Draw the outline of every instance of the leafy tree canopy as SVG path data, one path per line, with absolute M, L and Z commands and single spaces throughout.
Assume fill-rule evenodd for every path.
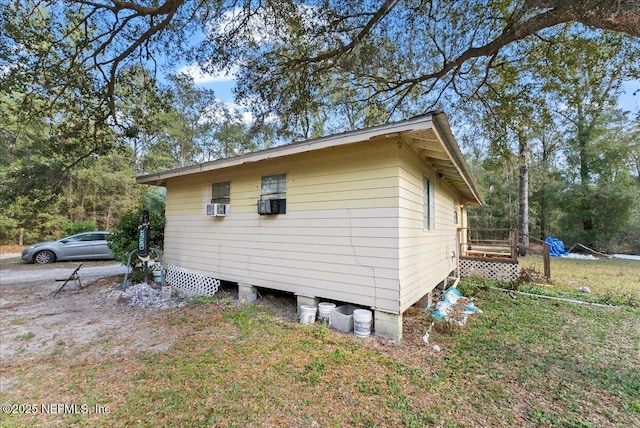
M 326 1 L 176 0 L 0 0 L 0 196 L 1 202 L 0 235 L 21 226 L 52 232 L 65 214 L 73 221 L 93 220 L 106 225 L 134 203 L 135 197 L 123 204 L 104 204 L 98 196 L 109 192 L 104 183 L 113 181 L 123 193 L 134 172 L 149 172 L 227 156 L 269 144 L 274 138 L 273 128 L 263 126 L 278 118 L 281 128 L 307 138 L 424 112 L 462 99 L 473 110 L 480 101 L 491 118 L 479 118 L 491 143 L 490 157 L 479 156 L 479 175 L 491 180 L 502 167 L 506 180 L 491 186 L 497 202 L 507 199 L 506 212 L 515 212 L 513 165 L 530 163 L 514 157 L 513 143 L 519 140 L 532 144 L 532 171 L 550 179 L 533 182 L 535 215 L 578 226 L 574 235 L 604 231 L 594 207 L 627 207 L 635 197 L 629 187 L 638 184 L 637 125 L 612 106 L 624 80 L 640 78 L 640 1 L 490 0 L 330 0 Z M 236 96 L 254 112 L 255 126 L 248 126 L 237 113 L 224 108 L 210 91 L 199 90 L 187 76 L 174 74 L 176 64 L 198 63 L 205 72 L 233 72 L 238 80 Z M 563 191 L 572 193 L 574 218 L 550 212 Z M 624 229 L 637 206 L 631 211 L 620 210 L 618 229 Z M 506 217 L 496 205 L 487 217 L 490 223 Z M 52 208 L 52 214 L 42 218 L 25 214 Z M 555 224 L 539 224 L 540 232 L 553 229 Z M 129 160 L 128 170 L 120 174 L 115 171 Z
M 76 74 L 79 67 L 93 70 L 94 84 L 73 85 L 75 89 L 101 91 L 112 117 L 117 117 L 115 96 L 122 71 L 137 64 L 151 69 L 184 61 L 197 61 L 206 72 L 240 68 L 238 93 L 262 118 L 274 112 L 285 117 L 285 125 L 305 127 L 304 119 L 324 106 L 347 102 L 355 103 L 365 121 L 381 121 L 394 113 L 428 109 L 438 104 L 447 88 L 465 94 L 473 93 L 491 69 L 518 57 L 517 42 L 534 36 L 553 42 L 556 34 L 572 23 L 583 26 L 574 33 L 590 33 L 594 29 L 613 31 L 636 39 L 640 34 L 640 2 L 636 0 L 571 2 L 563 0 L 436 0 L 426 1 L 372 0 L 306 1 L 282 0 L 266 2 L 246 0 L 220 1 L 168 0 L 163 1 L 77 0 L 33 0 L 14 2 L 7 1 L 2 14 L 3 26 L 8 29 L 0 54 L 6 74 L 16 78 L 51 74 L 48 70 L 56 68 L 60 77 Z M 69 93 L 69 79 L 59 79 L 54 76 L 47 81 L 47 90 Z

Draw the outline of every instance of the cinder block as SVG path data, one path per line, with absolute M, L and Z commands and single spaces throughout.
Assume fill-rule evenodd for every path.
M 430 291 L 418 301 L 419 306 L 423 309 L 429 307 L 433 302 L 433 298 L 432 291 Z
M 403 318 L 402 314 L 395 314 L 376 310 L 374 313 L 374 319 L 375 335 L 398 343 L 402 338 L 402 332 Z
M 162 300 L 170 300 L 172 295 L 172 290 L 171 286 L 165 286 L 161 287 L 161 296 Z
M 297 302 L 297 313 L 299 317 L 301 314 L 301 307 L 302 305 L 311 306 L 317 306 L 319 303 L 319 298 L 315 297 L 296 294 Z

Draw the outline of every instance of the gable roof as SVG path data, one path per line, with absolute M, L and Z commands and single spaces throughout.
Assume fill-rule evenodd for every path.
M 463 155 L 452 133 L 446 116 L 440 110 L 397 122 L 335 134 L 315 139 L 307 140 L 199 164 L 135 177 L 137 183 L 164 186 L 167 179 L 210 171 L 318 150 L 326 148 L 352 144 L 373 139 L 378 139 L 396 136 L 404 143 L 409 144 L 432 169 L 445 180 L 471 205 L 479 205 L 483 202 Z

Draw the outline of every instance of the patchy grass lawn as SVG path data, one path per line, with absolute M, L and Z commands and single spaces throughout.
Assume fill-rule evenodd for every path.
M 523 287 L 522 291 L 530 291 L 548 294 L 554 290 L 560 295 L 589 299 L 585 294 L 576 291 L 578 287 L 587 286 L 592 292 L 591 300 L 616 305 L 640 306 L 640 261 L 620 259 L 609 259 L 587 260 L 552 257 L 551 262 L 551 283 L 546 292 L 539 287 Z M 519 259 L 520 268 L 537 272 L 543 272 L 542 256 L 528 255 Z
M 20 380 L 2 395 L 2 405 L 35 405 L 36 414 L 2 414 L 2 427 L 44 426 L 300 426 L 515 427 L 637 427 L 640 419 L 640 311 L 636 308 L 595 308 L 525 297 L 512 298 L 503 293 L 463 283 L 462 288 L 485 313 L 472 316 L 464 327 L 433 332 L 428 347 L 420 338 L 431 322 L 415 307 L 405 313 L 405 338 L 399 346 L 377 338 L 360 339 L 317 325 L 306 326 L 279 319 L 270 307 L 238 306 L 227 299 L 200 299 L 198 303 L 161 316 L 157 325 L 177 340 L 166 352 L 134 352 L 102 359 L 88 358 L 65 350 L 37 360 L 14 360 L 2 365 L 1 374 Z M 54 403 L 87 407 L 66 408 L 74 413 L 43 414 L 40 405 Z M 433 350 L 434 343 L 442 347 L 441 353 Z
M 421 338 L 432 322 L 416 307 L 404 313 L 405 338 L 399 346 L 377 338 L 360 339 L 319 325 L 305 326 L 282 319 L 282 308 L 263 306 L 239 306 L 228 298 L 201 298 L 186 308 L 164 312 L 148 312 L 149 319 L 174 344 L 163 352 L 129 350 L 100 358 L 93 352 L 64 345 L 49 354 L 35 358 L 3 359 L 0 375 L 12 383 L 2 387 L 0 425 L 4 427 L 45 426 L 341 426 L 536 427 L 638 427 L 640 418 L 640 263 L 635 261 L 553 259 L 551 285 L 522 284 L 520 289 L 623 306 L 619 308 L 592 307 L 506 294 L 486 288 L 487 282 L 470 280 L 459 284 L 465 295 L 472 296 L 484 313 L 472 316 L 464 327 L 434 329 L 427 347 Z M 101 337 L 94 347 L 102 349 L 118 348 L 110 337 Z M 541 260 L 529 255 L 523 261 L 531 263 L 530 268 L 541 270 Z M 28 331 L 16 339 L 24 343 L 40 340 Z M 589 286 L 594 293 L 587 295 L 574 291 L 579 286 Z M 9 325 L 23 325 L 29 320 L 9 319 Z M 443 349 L 439 353 L 431 347 L 436 344 Z

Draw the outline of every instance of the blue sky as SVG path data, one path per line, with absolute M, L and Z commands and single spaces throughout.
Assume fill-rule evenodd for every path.
M 178 73 L 185 73 L 193 77 L 195 84 L 201 87 L 214 90 L 217 98 L 226 103 L 233 103 L 234 101 L 233 89 L 235 86 L 235 77 L 232 75 L 211 75 L 202 73 L 197 66 L 191 65 L 193 66 L 184 66 L 177 70 Z
M 635 80 L 627 83 L 623 86 L 625 93 L 623 93 L 619 99 L 619 103 L 622 108 L 629 111 L 636 112 L 640 111 L 640 80 Z M 634 96 L 634 91 L 636 93 Z

